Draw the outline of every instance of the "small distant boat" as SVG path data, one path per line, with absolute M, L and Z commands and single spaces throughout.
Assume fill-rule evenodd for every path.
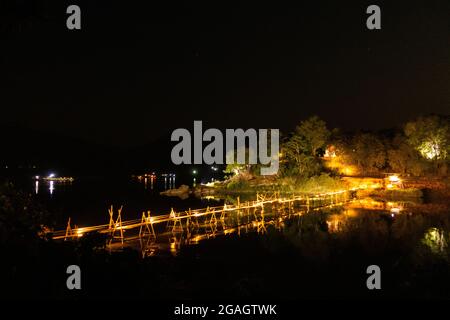
M 72 177 L 56 177 L 56 176 L 52 174 L 50 175 L 45 177 L 35 176 L 35 180 L 51 181 L 60 182 L 73 182 L 75 179 Z

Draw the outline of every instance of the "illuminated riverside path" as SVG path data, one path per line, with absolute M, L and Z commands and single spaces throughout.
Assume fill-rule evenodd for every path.
M 112 205 L 109 211 L 109 224 L 81 227 L 72 227 L 70 217 L 66 229 L 49 233 L 54 240 L 74 240 L 86 234 L 95 232 L 109 235 L 108 247 L 119 246 L 129 241 L 140 241 L 143 252 L 148 247 L 156 243 L 157 239 L 170 246 L 171 251 L 175 251 L 180 245 L 182 240 L 187 244 L 194 244 L 202 240 L 218 235 L 253 230 L 265 233 L 267 225 L 271 224 L 279 228 L 284 219 L 292 216 L 327 207 L 345 204 L 353 198 L 353 193 L 358 189 L 352 189 L 313 195 L 297 195 L 282 198 L 279 193 L 267 194 L 258 194 L 256 200 L 241 203 L 238 196 L 235 204 L 226 204 L 220 206 L 176 212 L 172 209 L 169 214 L 152 216 L 150 211 L 143 212 L 140 219 L 128 220 L 122 220 L 122 207 L 115 213 Z M 299 206 L 301 210 L 295 211 Z

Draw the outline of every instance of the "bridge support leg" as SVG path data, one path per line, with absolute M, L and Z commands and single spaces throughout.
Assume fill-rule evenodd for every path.
M 150 211 L 147 211 L 147 216 L 144 211 L 142 214 L 141 223 L 139 235 L 141 237 L 146 235 L 150 235 L 150 237 L 152 237 L 156 239 L 156 234 L 153 225 L 153 223 Z M 145 229 L 144 227 L 145 225 Z
M 124 235 L 121 215 L 123 207 L 122 205 L 118 211 L 118 216 L 116 220 L 114 222 L 114 213 L 113 206 L 110 207 L 109 212 L 110 218 L 108 231 L 109 229 L 111 236 L 111 241 L 115 238 L 115 234 L 118 229 L 119 233 L 119 237 L 118 237 L 121 241 L 122 245 L 124 241 Z
M 65 242 L 69 236 L 71 239 L 74 235 L 73 229 L 71 227 L 71 218 L 69 217 L 68 219 L 66 231 L 64 239 Z

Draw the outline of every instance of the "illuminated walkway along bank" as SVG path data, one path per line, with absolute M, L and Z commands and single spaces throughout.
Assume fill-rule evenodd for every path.
M 150 211 L 143 212 L 141 219 L 122 221 L 122 207 L 115 213 L 112 205 L 109 211 L 109 224 L 83 227 L 72 227 L 70 217 L 66 229 L 49 233 L 55 239 L 73 240 L 79 238 L 88 233 L 95 232 L 110 235 L 109 246 L 115 240 L 119 240 L 122 245 L 126 241 L 144 238 L 154 240 L 158 237 L 179 234 L 185 234 L 195 242 L 218 232 L 225 234 L 233 232 L 240 232 L 241 228 L 248 230 L 249 226 L 254 228 L 259 232 L 265 232 L 266 217 L 270 218 L 270 222 L 282 222 L 285 216 L 290 216 L 294 211 L 295 206 L 303 209 L 295 214 L 305 213 L 312 209 L 318 209 L 331 206 L 344 204 L 352 199 L 356 189 L 352 189 L 312 195 L 306 195 L 282 197 L 278 193 L 262 195 L 258 194 L 256 200 L 241 203 L 238 197 L 234 205 L 227 204 L 220 206 L 176 212 L 172 209 L 170 214 L 151 216 Z M 266 215 L 265 210 L 270 205 L 272 210 L 270 214 Z M 195 237 L 191 236 L 195 233 Z

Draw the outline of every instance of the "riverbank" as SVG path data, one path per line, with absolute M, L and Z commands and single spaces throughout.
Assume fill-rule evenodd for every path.
M 286 178 L 264 177 L 238 178 L 237 177 L 207 185 L 201 185 L 189 190 L 189 193 L 198 197 L 217 196 L 217 197 L 234 195 L 238 196 L 242 195 L 247 196 L 258 193 L 280 192 L 286 194 L 313 194 L 333 192 L 346 189 L 358 189 L 357 194 L 358 198 L 368 197 L 385 199 L 391 201 L 413 200 L 443 202 L 447 202 L 450 197 L 450 183 L 448 178 L 406 178 L 402 188 L 386 189 L 383 178 L 363 177 L 332 177 L 326 174 L 322 175 L 304 179 L 290 177 Z
M 358 196 L 364 197 L 368 196 L 374 198 L 380 198 L 392 201 L 400 201 L 419 200 L 424 202 L 445 203 L 450 203 L 450 180 L 447 178 L 437 178 L 431 177 L 429 178 L 408 178 L 404 180 L 403 188 L 395 189 L 386 189 L 362 190 L 358 192 Z
M 193 189 L 193 193 L 200 196 L 215 195 L 231 195 L 264 193 L 277 192 L 288 194 L 313 194 L 333 192 L 348 189 L 348 184 L 344 181 L 338 178 L 332 177 L 326 174 L 305 179 L 288 177 L 284 178 L 255 176 L 257 177 L 235 177 L 224 181 L 216 182 L 213 184 L 197 186 Z

